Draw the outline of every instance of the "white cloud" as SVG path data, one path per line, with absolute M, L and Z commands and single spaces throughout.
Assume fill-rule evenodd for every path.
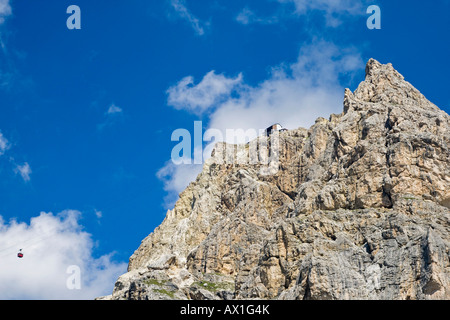
M 197 178 L 198 174 L 202 171 L 203 165 L 193 164 L 182 164 L 176 165 L 170 159 L 157 173 L 157 177 L 162 181 L 164 185 L 164 190 L 168 193 L 164 200 L 164 202 L 166 209 L 172 209 L 175 203 L 178 199 L 178 195 L 193 181 Z
M 242 24 L 247 25 L 255 23 L 264 24 L 271 24 L 275 23 L 279 21 L 278 15 L 274 15 L 269 17 L 262 17 L 258 16 L 255 12 L 250 9 L 246 7 L 236 16 L 236 21 Z
M 12 9 L 10 4 L 10 0 L 0 0 L 0 24 L 4 23 L 6 18 L 12 14 Z
M 187 77 L 181 80 L 178 85 L 169 89 L 169 105 L 195 113 L 208 115 L 209 129 L 215 129 L 222 133 L 224 140 L 233 143 L 226 134 L 227 129 L 239 129 L 242 134 L 253 132 L 257 133 L 275 123 L 281 123 L 285 128 L 292 129 L 300 127 L 309 128 L 318 117 L 327 117 L 333 113 L 341 113 L 343 108 L 344 87 L 340 82 L 347 81 L 354 75 L 355 71 L 364 71 L 364 64 L 358 51 L 353 48 L 341 48 L 332 43 L 321 40 L 316 40 L 300 50 L 297 61 L 290 64 L 282 64 L 272 69 L 268 78 L 254 87 L 246 84 L 241 74 L 234 78 L 229 78 L 223 75 L 216 75 L 214 71 L 207 73 L 201 82 L 195 86 L 192 77 Z M 184 164 L 178 165 L 168 162 L 158 173 L 158 177 L 162 180 L 172 202 L 177 199 L 177 195 L 194 179 L 201 170 L 201 166 L 188 165 Z M 237 137 L 242 139 L 254 137 Z
M 8 58 L 8 53 L 5 40 L 4 34 L 2 33 L 3 29 L 2 25 L 4 24 L 6 20 L 12 13 L 12 9 L 10 4 L 10 0 L 0 0 L 0 53 L 2 53 L 4 57 Z M 4 69 L 0 67 L 0 88 L 9 88 L 14 79 L 17 74 L 17 70 L 15 68 L 13 63 L 7 63 Z M 1 154 L 1 148 L 0 151 Z
M 29 180 L 30 182 L 30 176 L 32 172 L 30 165 L 26 162 L 22 165 L 17 165 L 15 169 L 16 174 L 20 174 L 24 181 L 28 182 Z
M 9 161 L 11 165 L 12 164 L 14 172 L 22 177 L 25 182 L 31 181 L 30 180 L 30 176 L 32 172 L 30 165 L 26 162 L 24 164 L 20 165 L 16 163 L 14 158 L 13 157 L 9 157 Z M 0 131 L 0 156 L 4 155 L 5 152 L 10 148 L 10 144 L 8 140 L 4 137 L 2 133 Z
M 318 117 L 341 112 L 344 89 L 340 82 L 340 77 L 346 76 L 357 70 L 362 70 L 363 62 L 358 52 L 351 48 L 340 48 L 332 43 L 319 40 L 303 47 L 300 51 L 297 61 L 291 64 L 283 64 L 273 68 L 268 79 L 255 86 L 250 86 L 245 84 L 241 75 L 235 78 L 228 78 L 224 76 L 216 76 L 213 71 L 209 72 L 198 85 L 193 85 L 192 77 L 186 77 L 174 88 L 169 89 L 169 104 L 198 114 L 209 110 L 209 128 L 219 129 L 225 137 L 226 129 L 253 129 L 257 131 L 277 122 L 287 128 L 310 127 Z
M 196 85 L 194 85 L 194 78 L 191 76 L 186 77 L 179 81 L 177 85 L 168 89 L 168 105 L 172 106 L 179 110 L 184 109 L 200 115 L 223 98 L 229 96 L 232 91 L 242 82 L 242 76 L 241 74 L 234 78 L 228 78 L 222 74 L 217 75 L 214 70 L 206 74 L 201 81 Z
M 23 179 L 26 182 L 30 181 L 30 176 L 32 172 L 30 165 L 26 162 L 25 163 L 21 165 L 17 164 L 14 158 L 15 157 L 9 157 L 9 162 L 12 166 L 12 168 L 16 174 L 19 174 Z M 0 131 L 0 156 L 1 156 L 10 148 L 10 144 L 8 140 L 4 137 L 2 133 Z
M 249 87 L 236 98 L 231 97 L 220 105 L 210 116 L 210 128 L 220 129 L 223 133 L 227 129 L 263 129 L 274 123 L 280 123 L 285 127 L 289 129 L 300 127 L 310 127 L 319 116 L 327 117 L 332 113 L 341 113 L 344 90 L 339 78 L 359 69 L 364 65 L 359 54 L 355 50 L 339 48 L 333 44 L 324 41 L 320 41 L 307 46 L 303 47 L 296 62 L 290 65 L 273 68 L 270 78 L 254 87 Z
M 124 112 L 123 111 L 123 109 L 119 107 L 114 104 L 111 104 L 107 112 L 105 113 L 108 115 L 116 114 Z
M 0 156 L 4 154 L 7 149 L 9 148 L 9 144 L 8 140 L 4 137 L 2 133 L 0 131 Z
M 42 213 L 37 217 L 32 218 L 29 224 L 12 221 L 6 224 L 0 216 L 0 299 L 90 299 L 111 293 L 115 282 L 119 275 L 126 271 L 126 264 L 112 261 L 112 254 L 102 256 L 98 258 L 93 257 L 94 242 L 91 235 L 83 230 L 83 226 L 79 224 L 81 213 L 73 210 L 67 210 L 55 215 L 48 213 Z M 80 290 L 70 290 L 67 284 L 73 274 L 68 272 L 70 266 L 77 266 L 80 271 Z M 16 255 L 21 248 L 25 258 L 19 259 Z
M 104 216 L 103 215 L 102 211 L 96 210 L 96 209 L 94 210 L 95 216 L 98 218 L 96 219 L 100 219 Z
M 326 25 L 330 27 L 337 27 L 342 24 L 343 20 L 350 17 L 358 17 L 366 14 L 366 9 L 370 3 L 366 0 L 283 0 L 275 0 L 282 5 L 273 15 L 266 17 L 261 17 L 257 15 L 253 11 L 248 8 L 245 8 L 237 15 L 236 20 L 240 23 L 246 25 L 255 23 L 264 24 L 270 24 L 278 22 L 287 17 L 300 16 L 304 19 L 304 17 L 314 12 L 318 12 L 324 15 Z
M 360 16 L 365 14 L 365 10 L 367 7 L 367 0 L 293 0 L 276 0 L 280 3 L 285 4 L 290 4 L 295 6 L 295 13 L 298 15 L 305 15 L 313 11 L 320 11 L 324 13 L 326 20 L 328 26 L 336 27 L 341 24 L 343 16 Z
M 189 23 L 197 35 L 204 35 L 206 29 L 209 25 L 208 23 L 204 22 L 202 22 L 187 9 L 185 2 L 185 0 L 170 0 L 170 3 L 172 7 L 179 17 Z
M 103 122 L 97 125 L 97 130 L 101 131 L 107 127 L 109 127 L 113 125 L 118 121 L 123 119 L 124 112 L 122 108 L 118 106 L 113 103 L 109 106 L 107 111 L 105 112 L 104 117 L 105 118 Z

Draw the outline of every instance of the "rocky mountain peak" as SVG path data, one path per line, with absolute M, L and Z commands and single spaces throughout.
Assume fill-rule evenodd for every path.
M 400 79 L 400 80 L 404 80 L 404 77 L 394 69 L 391 63 L 385 64 L 384 65 L 372 58 L 367 62 L 365 71 L 366 73 L 366 80 L 373 78 L 381 73 L 385 75 L 390 74 Z
M 366 74 L 365 81 L 362 82 L 354 93 L 354 98 L 361 102 L 381 103 L 388 104 L 395 106 L 402 106 L 411 109 L 410 107 L 428 109 L 436 111 L 440 109 L 430 102 L 415 88 L 408 82 L 404 78 L 390 63 L 386 64 L 382 64 L 374 59 L 370 59 L 366 66 Z
M 145 239 L 130 259 L 129 272 L 118 279 L 113 294 L 105 299 L 450 299 L 450 116 L 429 101 L 390 65 L 370 59 L 366 68 L 366 78 L 354 92 L 345 90 L 343 113 L 330 115 L 329 119 L 321 118 L 309 129 L 300 128 L 279 133 L 276 170 L 267 175 L 263 164 L 233 163 L 218 161 L 226 144 L 217 144 L 213 157 L 206 162 L 202 172 L 181 195 L 174 209 L 169 211 L 164 222 Z M 251 151 L 250 145 L 237 147 L 242 156 Z

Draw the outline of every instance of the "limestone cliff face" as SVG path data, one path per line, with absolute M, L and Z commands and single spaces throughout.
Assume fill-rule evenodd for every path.
M 320 119 L 308 130 L 302 128 L 280 133 L 277 169 L 271 174 L 263 173 L 261 164 L 228 164 L 217 160 L 225 145 L 219 144 L 200 175 L 181 195 L 173 210 L 168 211 L 165 221 L 145 239 L 130 259 L 128 272 L 118 279 L 113 294 L 105 299 L 440 299 L 450 299 L 450 264 L 449 260 L 450 224 L 450 117 L 429 101 L 389 64 L 383 65 L 371 58 L 366 67 L 366 78 L 353 93 L 346 89 L 343 113 Z M 243 146 L 240 151 L 249 153 L 249 147 Z

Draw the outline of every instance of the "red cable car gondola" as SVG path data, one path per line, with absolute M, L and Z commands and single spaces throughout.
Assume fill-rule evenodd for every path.
M 17 255 L 19 259 L 20 257 L 20 259 L 24 257 L 24 253 L 23 255 L 22 250 L 21 248 L 18 254 Z

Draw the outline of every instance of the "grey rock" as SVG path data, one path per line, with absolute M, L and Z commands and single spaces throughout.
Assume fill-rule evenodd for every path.
M 353 93 L 346 89 L 343 112 L 328 119 L 319 118 L 309 130 L 302 128 L 280 133 L 279 168 L 270 175 L 264 174 L 261 164 L 231 164 L 223 161 L 225 144 L 218 144 L 197 179 L 182 193 L 174 209 L 169 211 L 164 222 L 145 239 L 130 259 L 128 272 L 119 278 L 112 295 L 101 299 L 397 299 L 450 299 L 449 233 L 450 229 L 450 116 L 429 101 L 389 64 L 384 65 L 371 58 L 366 67 L 366 78 Z M 240 146 L 240 156 L 252 148 Z

